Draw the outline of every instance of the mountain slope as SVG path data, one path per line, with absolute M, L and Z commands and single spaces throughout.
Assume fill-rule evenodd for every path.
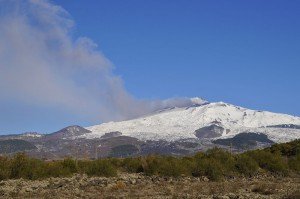
M 300 125 L 300 118 L 284 114 L 280 114 L 263 111 L 257 111 L 244 108 L 221 102 L 214 103 L 196 104 L 195 106 L 179 108 L 171 108 L 143 117 L 131 120 L 118 122 L 111 122 L 89 127 L 86 128 L 93 132 L 83 135 L 83 137 L 88 138 L 99 138 L 106 133 L 118 131 L 123 135 L 137 138 L 144 141 L 147 140 L 159 140 L 174 141 L 182 139 L 197 139 L 195 131 L 201 128 L 216 125 L 224 129 L 216 138 L 230 138 L 237 134 L 248 131 L 266 134 L 273 142 L 286 142 L 300 137 L 300 130 L 295 128 L 286 128 L 287 126 Z M 282 126 L 285 128 L 280 128 Z
M 43 138 L 43 140 L 48 140 L 65 139 L 71 139 L 77 136 L 84 135 L 90 133 L 90 131 L 84 128 L 77 125 L 73 125 L 75 126 L 69 126 L 62 129 L 56 132 L 49 134 L 45 135 Z
M 200 98 L 194 98 L 189 107 L 168 107 L 145 116 L 130 120 L 118 122 L 110 122 L 86 128 L 78 126 L 70 126 L 49 134 L 26 133 L 24 134 L 0 136 L 0 141 L 11 144 L 13 150 L 8 151 L 2 150 L 5 153 L 13 153 L 19 151 L 26 151 L 29 155 L 40 158 L 53 159 L 59 159 L 69 155 L 78 158 L 122 157 L 128 156 L 145 155 L 156 153 L 167 155 L 189 155 L 199 151 L 203 151 L 216 146 L 235 152 L 267 147 L 275 143 L 286 142 L 300 138 L 300 118 L 284 114 L 280 114 L 263 111 L 257 111 L 244 108 L 221 102 L 214 103 L 210 103 Z M 35 148 L 13 148 L 23 141 L 33 145 Z
M 24 140 L 16 139 L 12 139 L 8 140 L 0 140 L 0 154 L 7 153 L 21 152 L 24 151 L 32 150 L 36 149 L 36 146 L 29 142 Z

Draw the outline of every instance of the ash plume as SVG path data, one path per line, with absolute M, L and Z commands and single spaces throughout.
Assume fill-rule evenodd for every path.
M 22 102 L 41 106 L 56 107 L 63 111 L 85 115 L 89 118 L 99 121 L 120 120 L 132 118 L 155 111 L 155 110 L 172 106 L 185 106 L 196 102 L 188 98 L 177 98 L 165 100 L 139 100 L 126 91 L 121 78 L 113 73 L 113 64 L 102 54 L 97 45 L 91 39 L 84 37 L 74 38 L 72 34 L 75 23 L 68 12 L 61 7 L 45 0 L 26 0 L 22 1 L 14 0 L 0 0 L 0 97 L 2 99 L 15 99 Z

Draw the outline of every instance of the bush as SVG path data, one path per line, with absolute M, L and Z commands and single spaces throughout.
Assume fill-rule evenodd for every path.
M 186 169 L 183 164 L 182 160 L 177 158 L 171 157 L 165 157 L 161 159 L 160 162 L 158 174 L 162 176 L 169 176 L 178 177 L 183 174 L 187 174 Z
M 11 159 L 10 166 L 10 178 L 21 178 L 33 180 L 41 178 L 48 177 L 47 173 L 45 168 L 46 164 L 44 161 L 38 159 L 30 158 L 25 155 L 25 153 L 18 153 Z
M 107 160 L 95 160 L 97 161 L 93 161 L 87 162 L 88 166 L 86 171 L 87 175 L 92 176 L 99 176 L 112 177 L 117 175 L 117 171 L 115 167 Z
M 181 160 L 181 165 L 184 169 L 185 174 L 184 172 L 184 174 L 191 176 L 193 176 L 193 173 L 195 169 L 197 164 L 196 163 L 196 159 L 193 157 L 183 157 Z
M 124 159 L 122 163 L 122 167 L 128 172 L 133 173 L 139 173 L 144 171 L 142 163 L 140 158 L 128 158 Z
M 197 160 L 193 171 L 192 172 L 193 177 L 206 176 L 211 180 L 217 181 L 221 179 L 223 175 L 222 170 L 223 170 L 222 167 L 221 163 L 213 158 L 209 158 L 205 157 Z
M 10 176 L 10 162 L 8 158 L 6 157 L 1 157 L 0 155 L 0 181 L 3 180 L 5 180 L 9 178 Z
M 195 163 L 192 169 L 192 176 L 197 177 L 204 176 L 206 172 L 206 169 L 208 165 L 207 159 L 203 158 L 199 159 L 197 159 L 196 158 Z
M 275 144 L 273 145 L 269 148 L 263 149 L 266 151 L 270 151 L 272 153 L 280 153 L 280 155 L 285 156 L 291 157 L 292 156 L 296 156 L 300 151 L 300 141 L 299 139 L 287 143 Z
M 284 161 L 282 157 L 279 153 L 274 153 L 272 154 L 271 152 L 259 150 L 258 150 L 247 153 L 259 164 L 259 166 L 262 168 L 273 173 L 281 174 L 285 175 L 287 172 L 287 165 Z
M 70 175 L 70 173 L 66 173 L 64 167 L 63 169 L 63 165 L 58 161 L 54 161 L 52 162 L 47 162 L 44 167 L 45 175 L 45 177 L 62 177 Z
M 193 158 L 196 160 L 199 160 L 203 158 L 204 156 L 205 158 L 205 154 L 201 152 L 197 152 L 194 156 Z
M 288 165 L 291 170 L 298 172 L 300 172 L 300 154 L 299 154 L 295 157 L 293 157 L 288 160 Z
M 117 168 L 121 167 L 123 162 L 122 159 L 118 158 L 108 158 L 108 159 L 112 165 L 116 168 Z
M 228 152 L 224 150 L 218 148 L 214 148 L 207 151 L 207 157 L 214 160 L 214 162 L 219 162 L 220 168 L 223 174 L 228 174 L 234 171 L 235 164 L 235 160 L 233 156 Z
M 235 166 L 238 172 L 247 176 L 250 176 L 254 174 L 258 171 L 259 167 L 258 163 L 252 158 L 247 155 L 243 154 L 242 154 L 238 156 L 237 157 L 236 165 Z
M 209 159 L 206 164 L 205 166 L 206 166 L 205 170 L 205 174 L 210 180 L 217 181 L 221 179 L 223 174 L 222 172 L 222 168 L 223 168 L 221 163 L 218 161 L 214 159 Z
M 29 170 L 28 158 L 27 157 L 24 153 L 19 153 L 15 155 L 11 161 L 10 176 L 10 178 L 25 178 L 26 174 Z
M 235 160 L 233 156 L 228 152 L 218 148 L 214 148 L 207 151 L 206 153 L 207 154 L 199 153 L 194 156 L 195 162 L 191 162 L 193 168 L 191 174 L 196 177 L 199 176 L 207 176 L 209 179 L 214 180 L 220 180 L 224 175 L 228 175 L 234 172 Z
M 36 180 L 37 179 L 46 177 L 45 174 L 44 166 L 45 164 L 42 160 L 36 159 L 28 159 L 28 169 L 26 169 L 26 173 L 24 177 L 25 178 L 32 180 Z
M 144 172 L 147 175 L 151 175 L 170 176 L 177 177 L 183 174 L 189 174 L 188 170 L 185 163 L 183 159 L 173 157 L 159 156 L 147 156 L 146 158 L 142 159 L 142 164 Z
M 77 172 L 78 170 L 77 164 L 77 160 L 75 160 L 71 158 L 67 158 L 65 159 L 64 159 L 61 163 L 63 171 L 64 174 L 67 175 L 71 175 Z
M 146 175 L 156 175 L 158 174 L 158 170 L 160 162 L 159 160 L 159 156 L 155 156 L 152 155 L 148 156 L 144 158 L 141 159 L 142 163 L 143 169 Z

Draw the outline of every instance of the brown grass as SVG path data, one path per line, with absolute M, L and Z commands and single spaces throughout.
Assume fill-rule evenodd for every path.
M 277 185 L 273 183 L 269 183 L 261 182 L 262 183 L 257 183 L 252 190 L 252 192 L 258 193 L 264 195 L 271 195 L 276 193 Z
M 111 187 L 113 188 L 110 189 L 115 190 L 124 190 L 126 188 L 126 184 L 125 183 L 121 181 L 117 181 L 115 185 Z
M 297 191 L 293 191 L 293 192 L 286 195 L 281 198 L 283 199 L 299 199 L 300 197 L 300 190 L 295 190 Z

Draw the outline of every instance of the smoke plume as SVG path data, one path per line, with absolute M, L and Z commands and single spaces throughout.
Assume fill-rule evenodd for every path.
M 195 101 L 187 98 L 179 98 L 164 100 L 139 100 L 130 95 L 125 89 L 121 78 L 113 74 L 113 65 L 99 50 L 96 44 L 90 39 L 85 37 L 75 38 L 71 34 L 74 26 L 74 22 L 66 10 L 45 0 L 0 0 L 0 99 L 16 99 L 20 101 L 41 106 L 58 107 L 62 110 L 78 114 L 83 114 L 100 121 L 117 120 L 121 120 L 135 117 L 155 111 L 155 110 L 172 106 L 184 106 L 195 103 Z

